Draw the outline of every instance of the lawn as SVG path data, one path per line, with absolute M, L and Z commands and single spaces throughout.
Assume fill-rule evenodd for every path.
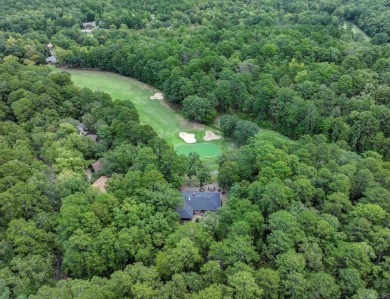
M 188 121 L 175 111 L 166 101 L 156 100 L 151 100 L 150 97 L 159 91 L 153 87 L 131 78 L 108 72 L 86 70 L 66 69 L 65 71 L 69 72 L 75 85 L 81 87 L 87 87 L 92 90 L 105 92 L 111 95 L 112 99 L 130 100 L 135 106 L 140 116 L 141 123 L 149 125 L 153 127 L 160 137 L 164 138 L 168 143 L 175 147 L 178 153 L 187 155 L 191 151 L 195 151 L 199 153 L 202 158 L 214 160 L 221 152 L 232 148 L 232 144 L 224 139 L 205 142 L 203 139 L 206 130 L 212 130 L 215 134 L 222 135 L 217 129 Z M 194 133 L 196 137 L 197 143 L 193 144 L 186 144 L 179 136 L 180 132 Z
M 221 153 L 221 152 L 218 146 L 212 143 L 207 142 L 200 142 L 202 143 L 187 144 L 183 144 L 179 145 L 176 147 L 176 151 L 178 154 L 189 155 L 189 153 L 194 152 L 198 153 L 201 157 L 209 158 L 213 158 L 218 157 Z

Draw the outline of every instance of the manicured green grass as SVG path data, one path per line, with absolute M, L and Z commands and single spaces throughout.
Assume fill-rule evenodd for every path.
M 200 156 L 204 157 L 213 158 L 218 157 L 221 153 L 221 152 L 218 146 L 214 144 L 210 143 L 202 142 L 203 143 L 185 144 L 179 145 L 176 147 L 176 151 L 178 154 L 182 154 L 188 156 L 191 152 L 195 152 L 199 154 Z
M 171 107 L 166 101 L 156 100 L 151 100 L 150 96 L 154 95 L 158 90 L 146 84 L 131 78 L 108 72 L 86 70 L 68 69 L 63 69 L 71 74 L 72 80 L 76 86 L 89 88 L 92 90 L 106 92 L 114 99 L 129 100 L 134 104 L 140 116 L 141 123 L 151 125 L 159 136 L 163 138 L 178 150 L 178 153 L 186 154 L 191 149 L 198 152 L 202 158 L 208 159 L 217 157 L 222 152 L 232 148 L 231 143 L 223 139 L 206 142 L 202 141 L 206 130 L 212 130 L 215 134 L 222 135 L 217 129 L 188 121 Z M 196 137 L 197 143 L 188 145 L 179 137 L 179 132 L 193 133 Z
M 294 142 L 294 141 L 283 135 L 275 131 L 268 129 L 260 129 L 255 138 L 258 140 L 277 140 L 289 142 Z

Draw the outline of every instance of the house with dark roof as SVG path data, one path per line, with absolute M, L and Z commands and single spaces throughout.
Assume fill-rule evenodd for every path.
M 221 202 L 220 193 L 216 192 L 182 192 L 183 196 L 184 204 L 183 206 L 176 209 L 180 216 L 181 220 L 191 220 L 194 216 L 199 215 L 203 215 L 207 211 L 214 211 L 221 207 Z

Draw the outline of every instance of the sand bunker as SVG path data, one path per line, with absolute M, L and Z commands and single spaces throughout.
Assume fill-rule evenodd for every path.
M 186 143 L 196 143 L 195 134 L 191 134 L 184 132 L 180 132 L 179 135 L 179 137 L 183 139 Z
M 217 135 L 211 131 L 206 131 L 205 134 L 206 135 L 202 138 L 206 141 L 216 140 L 221 139 L 221 136 Z
M 92 185 L 93 187 L 97 187 L 101 192 L 105 193 L 106 192 L 105 185 L 106 187 L 106 183 L 108 179 L 106 176 L 102 176 L 96 180 Z
M 162 93 L 155 93 L 154 95 L 149 98 L 152 99 L 163 100 L 164 98 Z

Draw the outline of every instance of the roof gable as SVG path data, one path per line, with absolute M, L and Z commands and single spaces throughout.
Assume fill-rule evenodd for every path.
M 177 210 L 181 217 L 181 219 L 191 219 L 193 215 L 194 210 L 207 211 L 214 211 L 218 209 L 221 205 L 220 193 L 216 192 L 183 192 L 184 206 L 177 208 Z

